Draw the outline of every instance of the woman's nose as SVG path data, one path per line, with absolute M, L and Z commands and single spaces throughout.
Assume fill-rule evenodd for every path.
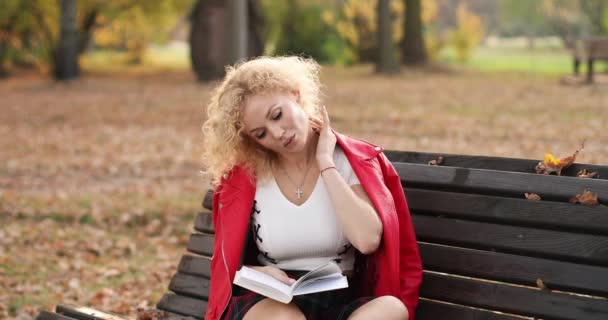
M 278 140 L 282 137 L 284 133 L 284 129 L 277 125 L 274 125 L 269 128 L 270 133 L 273 137 L 274 138 Z

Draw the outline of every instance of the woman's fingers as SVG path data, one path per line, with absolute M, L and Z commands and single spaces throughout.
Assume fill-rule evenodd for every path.
M 288 285 L 291 285 L 296 282 L 296 280 L 291 278 L 282 270 L 274 267 L 268 266 L 267 266 L 269 274 L 278 280 Z

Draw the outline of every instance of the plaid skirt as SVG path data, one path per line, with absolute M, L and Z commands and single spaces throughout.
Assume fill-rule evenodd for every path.
M 356 297 L 353 293 L 352 287 L 335 290 L 294 296 L 291 303 L 295 304 L 306 317 L 307 320 L 333 319 L 342 320 L 346 320 L 353 312 L 364 304 L 374 299 L 374 296 Z M 242 320 L 248 311 L 257 303 L 267 298 L 267 297 L 243 288 L 238 288 L 243 294 L 233 296 L 230 301 L 226 311 L 221 320 Z M 290 271 L 284 270 L 290 277 L 297 279 L 299 275 L 302 275 L 307 272 Z

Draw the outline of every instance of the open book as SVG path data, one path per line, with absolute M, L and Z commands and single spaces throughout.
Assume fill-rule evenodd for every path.
M 235 284 L 283 303 L 289 303 L 295 295 L 301 295 L 310 293 L 326 291 L 344 288 L 348 287 L 348 282 L 346 277 L 341 273 L 341 269 L 335 263 L 331 262 L 327 264 L 309 272 L 298 279 L 294 284 L 290 286 L 280 281 L 269 275 L 244 266 L 236 273 L 234 280 Z

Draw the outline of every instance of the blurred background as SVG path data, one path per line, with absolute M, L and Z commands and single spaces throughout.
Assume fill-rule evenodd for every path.
M 0 319 L 33 319 L 40 308 L 51 310 L 56 303 L 68 302 L 133 316 L 138 307 L 154 307 L 167 288 L 171 275 L 175 272 L 209 182 L 199 155 L 204 148 L 201 127 L 210 93 L 224 74 L 224 66 L 253 56 L 298 54 L 316 59 L 322 66 L 323 99 L 336 130 L 381 145 L 386 149 L 542 159 L 547 151 L 558 157 L 569 156 L 586 141 L 577 162 L 608 164 L 608 63 L 608 1 L 600 0 L 239 0 L 0 0 Z

